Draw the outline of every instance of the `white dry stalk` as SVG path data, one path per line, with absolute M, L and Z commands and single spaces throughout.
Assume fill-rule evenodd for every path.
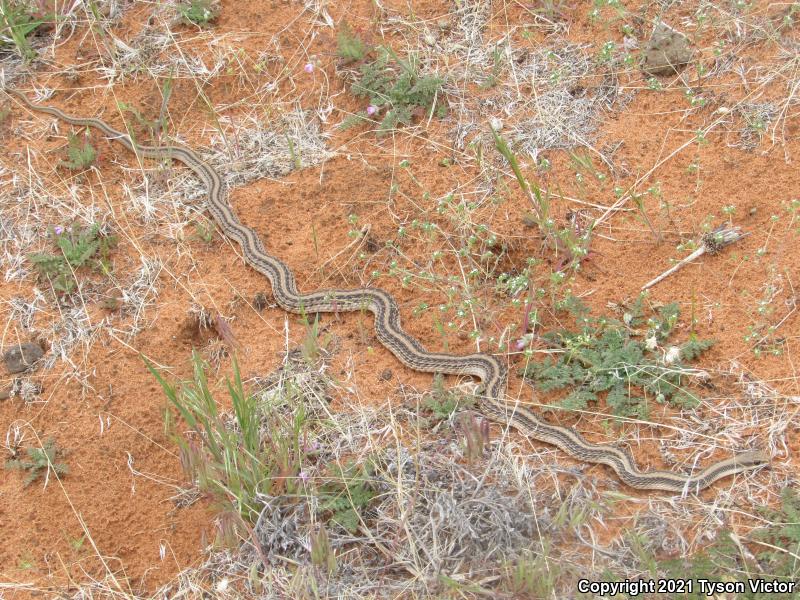
M 662 281 L 688 264 L 706 253 L 716 253 L 723 247 L 737 241 L 745 236 L 738 227 L 731 227 L 727 228 L 720 228 L 703 237 L 699 248 L 657 277 L 642 286 L 641 290 L 644 291 Z
M 140 255 L 141 266 L 134 280 L 125 288 L 121 290 L 123 309 L 124 313 L 132 316 L 131 323 L 127 326 L 126 335 L 130 340 L 143 329 L 141 322 L 144 320 L 146 307 L 152 305 L 159 293 L 156 283 L 163 268 L 163 263 L 157 259 L 151 259 Z
M 30 329 L 33 327 L 35 318 L 38 313 L 44 310 L 47 305 L 46 299 L 44 295 L 38 288 L 33 288 L 33 299 L 31 300 L 21 297 L 14 297 L 7 301 L 10 307 L 10 312 L 8 320 L 18 325 L 23 329 Z
M 257 178 L 273 178 L 285 176 L 298 167 L 303 168 L 318 164 L 331 156 L 325 145 L 325 137 L 320 131 L 317 123 L 305 112 L 295 107 L 284 112 L 281 119 L 272 118 L 268 121 L 252 113 L 238 118 L 221 117 L 219 121 L 224 129 L 224 134 L 212 136 L 212 149 L 208 154 L 209 161 L 223 177 L 228 186 L 242 185 Z
M 16 457 L 25 439 L 26 433 L 26 423 L 22 420 L 14 420 L 9 426 L 6 432 L 4 447 L 12 458 Z
M 59 360 L 72 366 L 76 374 L 81 372 L 71 357 L 74 350 L 77 346 L 82 346 L 86 356 L 91 351 L 92 343 L 99 332 L 104 322 L 93 323 L 85 306 L 81 305 L 67 309 L 62 312 L 62 318 L 50 325 L 45 332 L 45 336 L 50 342 L 50 351 L 45 357 L 43 364 L 43 369 L 51 369 Z
M 131 169 L 131 176 L 141 178 L 141 183 L 131 186 L 126 183 L 122 185 L 124 194 L 127 198 L 126 207 L 128 213 L 138 216 L 139 223 L 147 227 L 148 232 L 156 231 L 167 239 L 180 239 L 180 235 L 191 221 L 203 221 L 207 191 L 204 185 L 187 169 L 178 168 L 162 170 L 146 170 L 143 178 L 141 169 Z

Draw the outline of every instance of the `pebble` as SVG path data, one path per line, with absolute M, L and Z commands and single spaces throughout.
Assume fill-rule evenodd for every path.
M 652 36 L 643 49 L 643 59 L 642 66 L 644 71 L 651 75 L 669 75 L 677 73 L 688 63 L 692 60 L 694 54 L 690 46 L 688 38 L 682 33 L 660 21 L 655 27 Z
M 15 346 L 6 351 L 3 356 L 3 360 L 7 369 L 11 373 L 20 373 L 26 371 L 36 363 L 45 353 L 37 343 L 27 342 Z

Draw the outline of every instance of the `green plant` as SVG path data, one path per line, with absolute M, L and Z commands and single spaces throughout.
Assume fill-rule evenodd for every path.
M 51 470 L 58 476 L 66 475 L 69 471 L 67 465 L 57 462 L 57 458 L 66 454 L 63 450 L 58 448 L 55 442 L 52 438 L 48 438 L 41 448 L 32 447 L 25 449 L 29 459 L 17 459 L 7 461 L 5 465 L 7 469 L 25 470 L 29 472 L 24 481 L 24 485 L 28 486 L 45 473 Z
M 748 309 L 752 321 L 747 327 L 747 334 L 742 337 L 750 346 L 754 356 L 761 357 L 765 355 L 780 356 L 785 352 L 786 337 L 778 333 L 779 328 L 786 319 L 786 315 L 780 317 L 776 314 L 776 308 L 781 305 L 780 299 L 784 292 L 784 276 L 772 264 L 769 268 L 769 277 L 761 287 L 762 293 L 760 298 L 754 298 L 756 305 L 755 309 Z
M 330 476 L 325 478 L 323 482 L 316 490 L 319 500 L 318 514 L 324 517 L 328 523 L 335 523 L 351 533 L 355 532 L 359 525 L 362 511 L 367 508 L 375 497 L 376 493 L 373 488 L 371 466 L 364 464 L 357 465 L 351 464 L 343 468 L 337 464 L 332 464 L 330 468 L 334 473 Z
M 81 142 L 79 136 L 73 133 L 68 134 L 68 147 L 67 152 L 68 160 L 63 160 L 58 163 L 58 166 L 64 167 L 70 170 L 83 170 L 93 164 L 96 158 L 96 151 L 89 141 L 88 131 L 83 142 Z
M 193 23 L 199 25 L 206 25 L 217 18 L 219 14 L 219 8 L 216 0 L 184 0 L 177 5 L 177 9 L 184 21 Z
M 576 232 L 568 228 L 559 230 L 550 214 L 549 194 L 542 191 L 540 187 L 534 182 L 530 182 L 525 178 L 516 156 L 506 140 L 492 128 L 492 132 L 496 149 L 507 161 L 511 167 L 520 188 L 527 196 L 533 209 L 529 219 L 531 224 L 537 226 L 545 239 L 562 257 L 556 270 L 561 271 L 567 261 L 576 267 L 587 255 L 592 233 L 591 226 L 585 231 Z
M 378 134 L 384 134 L 402 124 L 410 124 L 415 111 L 420 110 L 429 113 L 435 109 L 438 116 L 444 116 L 447 107 L 441 103 L 435 108 L 435 102 L 444 80 L 436 76 L 423 76 L 419 71 L 416 56 L 410 55 L 407 60 L 401 59 L 391 48 L 380 46 L 376 50 L 378 58 L 361 66 L 359 80 L 352 84 L 351 90 L 356 96 L 368 99 L 374 114 L 385 111 L 378 129 Z M 346 127 L 371 118 L 373 112 L 358 115 L 345 121 L 342 126 Z
M 525 551 L 514 560 L 506 563 L 501 581 L 502 588 L 518 597 L 531 598 L 550 598 L 557 597 L 555 590 L 558 583 L 562 576 L 563 567 L 559 561 L 549 558 L 549 542 L 545 542 L 542 552 Z
M 313 364 L 317 362 L 321 355 L 321 351 L 327 346 L 330 341 L 330 336 L 325 336 L 320 340 L 320 333 L 319 316 L 315 315 L 314 321 L 309 322 L 307 315 L 303 315 L 303 322 L 306 328 L 306 332 L 301 345 L 301 352 L 303 357 L 309 364 Z
M 355 62 L 364 59 L 370 50 L 361 39 L 354 35 L 350 27 L 345 23 L 337 34 L 337 53 L 346 63 Z
M 49 280 L 55 290 L 67 294 L 73 291 L 77 283 L 75 275 L 77 270 L 84 267 L 90 267 L 105 273 L 110 272 L 109 252 L 116 244 L 116 236 L 101 233 L 99 225 L 95 224 L 89 227 L 80 228 L 72 227 L 67 228 L 57 227 L 51 229 L 51 234 L 61 252 L 56 254 L 43 252 L 29 254 L 28 258 L 39 272 L 39 278 Z
M 190 437 L 174 436 L 180 448 L 184 468 L 202 490 L 210 493 L 225 509 L 235 511 L 245 521 L 255 521 L 261 509 L 259 494 L 272 495 L 296 492 L 300 486 L 297 479 L 304 457 L 302 440 L 304 436 L 305 412 L 301 404 L 291 416 L 281 415 L 274 405 L 261 405 L 256 397 L 244 391 L 237 362 L 233 361 L 234 375 L 233 380 L 226 380 L 226 387 L 232 403 L 233 415 L 232 421 L 220 414 L 205 374 L 206 366 L 197 352 L 193 352 L 193 379 L 178 386 L 168 383 L 145 358 L 147 367 L 160 384 L 169 401 L 192 432 Z M 286 398 L 277 398 L 275 402 L 282 401 Z
M 213 240 L 214 234 L 216 230 L 216 224 L 212 221 L 203 221 L 197 220 L 194 222 L 195 230 L 194 237 L 209 245 Z
M 484 81 L 479 84 L 479 88 L 486 90 L 496 86 L 499 80 L 505 65 L 504 62 L 504 54 L 501 47 L 495 47 L 492 52 L 492 65 L 491 72 Z
M 764 517 L 771 521 L 769 526 L 756 532 L 753 539 L 759 549 L 757 555 L 766 572 L 771 572 L 790 580 L 797 580 L 800 573 L 800 520 L 800 492 L 793 488 L 787 487 L 781 491 L 781 507 L 777 510 L 767 508 L 763 509 Z
M 645 208 L 644 201 L 644 194 L 632 193 L 631 197 L 644 220 L 657 242 L 661 243 L 662 236 L 660 231 L 656 230 Z
M 299 150 L 295 146 L 294 142 L 287 134 L 285 137 L 293 164 L 295 169 L 299 170 L 302 169 L 302 157 Z
M 119 101 L 118 106 L 121 111 L 131 113 L 138 123 L 145 128 L 150 139 L 156 140 L 160 133 L 166 129 L 166 116 L 163 111 L 158 119 L 147 119 L 134 105 Z M 130 125 L 126 125 L 129 134 L 133 136 L 133 131 Z
M 573 390 L 556 405 L 562 409 L 581 410 L 599 399 L 599 394 L 606 393 L 606 402 L 616 416 L 647 418 L 649 413 L 648 397 L 660 403 L 668 402 L 676 406 L 695 406 L 699 400 L 684 387 L 688 377 L 683 362 L 693 360 L 712 345 L 711 341 L 691 338 L 681 345 L 662 350 L 659 345 L 668 339 L 679 316 L 678 304 L 670 304 L 660 308 L 655 316 L 645 321 L 643 317 L 643 298 L 641 295 L 625 314 L 622 321 L 607 317 L 593 318 L 588 316 L 588 311 L 576 301 L 569 307 L 575 316 L 577 328 L 573 330 L 559 330 L 541 335 L 557 353 L 554 358 L 549 356 L 542 361 L 528 363 L 523 376 L 533 380 L 539 389 L 546 391 L 568 388 Z M 636 329 L 644 325 L 647 329 Z
M 85 550 L 85 543 L 87 538 L 85 533 L 79 536 L 72 536 L 67 531 L 62 532 L 62 536 L 74 553 L 78 554 Z
M 436 374 L 433 379 L 433 384 L 432 389 L 423 402 L 423 407 L 432 413 L 433 418 L 437 423 L 441 421 L 449 419 L 458 408 L 468 408 L 474 406 L 475 402 L 475 398 L 445 388 L 443 378 L 440 374 Z
M 17 565 L 20 570 L 33 570 L 37 568 L 35 558 L 30 551 L 26 550 L 23 555 L 18 561 Z
M 27 37 L 48 20 L 45 16 L 36 16 L 31 9 L 29 3 L 12 0 L 0 0 L 0 46 L 13 46 L 21 57 L 26 60 L 30 60 L 36 56 L 36 52 L 31 46 Z

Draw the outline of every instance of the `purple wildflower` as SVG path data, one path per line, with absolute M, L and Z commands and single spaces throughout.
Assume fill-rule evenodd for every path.
M 307 63 L 304 67 L 304 71 L 309 74 L 313 73 L 314 69 L 314 65 L 311 63 Z
M 54 233 L 57 235 L 61 235 L 64 231 L 64 227 L 62 226 L 55 226 L 54 229 Z
M 377 107 L 374 105 L 369 105 L 366 110 L 367 115 L 370 116 L 374 115 L 377 111 Z

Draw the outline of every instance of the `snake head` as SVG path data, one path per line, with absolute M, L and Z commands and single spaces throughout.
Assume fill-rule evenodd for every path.
M 733 460 L 736 466 L 740 468 L 754 468 L 760 466 L 769 465 L 771 459 L 769 455 L 762 450 L 754 450 L 750 451 L 744 452 L 733 457 Z

